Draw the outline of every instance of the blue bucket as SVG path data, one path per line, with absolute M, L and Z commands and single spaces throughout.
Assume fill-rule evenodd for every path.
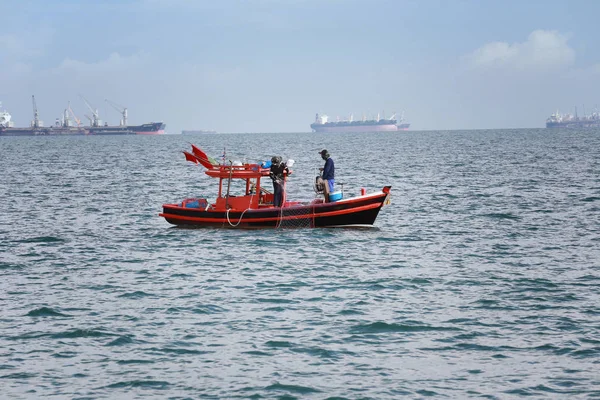
M 329 201 L 332 202 L 338 201 L 342 199 L 343 197 L 343 195 L 341 191 L 337 191 L 329 194 Z

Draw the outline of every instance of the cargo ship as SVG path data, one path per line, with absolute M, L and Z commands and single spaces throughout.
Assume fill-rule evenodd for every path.
M 354 120 L 352 114 L 349 118 L 342 120 L 339 119 L 335 122 L 328 122 L 329 117 L 326 115 L 322 115 L 316 114 L 315 122 L 310 125 L 311 129 L 315 132 L 371 132 L 390 131 L 407 130 L 410 126 L 410 124 L 405 122 L 402 117 L 398 122 L 395 114 L 390 118 L 380 118 L 379 114 L 374 119 L 367 119 L 363 116 L 362 120 Z
M 135 126 L 129 125 L 124 125 L 112 126 L 106 125 L 86 127 L 90 135 L 149 135 L 164 134 L 166 125 L 161 122 L 153 122 Z
M 214 130 L 182 130 L 181 134 L 184 135 L 189 135 L 208 134 L 215 134 L 218 132 Z
M 84 126 L 69 105 L 64 111 L 62 117 L 56 119 L 54 125 L 46 127 L 39 117 L 34 95 L 32 97 L 34 117 L 29 127 L 15 127 L 10 113 L 4 109 L 0 111 L 0 136 L 33 136 L 52 135 L 54 136 L 63 135 L 149 135 L 164 134 L 165 124 L 161 122 L 155 122 L 138 125 L 127 125 L 127 108 L 118 108 L 116 104 L 107 100 L 111 106 L 116 107 L 123 117 L 118 125 L 112 126 L 102 122 L 99 118 L 97 110 L 92 109 L 85 99 L 83 99 L 92 112 L 92 117 L 85 115 L 90 121 L 90 126 Z
M 546 121 L 546 128 L 600 128 L 600 114 L 597 110 L 588 116 L 584 112 L 584 117 L 579 117 L 575 109 L 575 115 L 569 113 L 565 114 L 562 114 L 558 111 L 552 114 Z
M 84 135 L 90 133 L 86 128 L 79 126 L 73 126 L 70 122 L 67 109 L 66 109 L 62 119 L 63 120 L 57 119 L 54 125 L 52 126 L 45 127 L 43 123 L 39 118 L 35 104 L 35 100 L 33 97 L 34 105 L 34 118 L 31 122 L 30 127 L 15 127 L 10 113 L 4 109 L 0 110 L 0 136 L 26 136 L 49 135 Z
M 397 125 L 397 130 L 401 131 L 399 130 L 405 131 L 409 129 L 410 125 L 410 123 L 407 123 L 403 122 L 398 124 Z

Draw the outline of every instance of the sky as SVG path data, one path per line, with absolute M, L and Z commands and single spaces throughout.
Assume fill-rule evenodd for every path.
M 32 94 L 35 98 L 40 117 L 48 126 L 61 116 L 68 103 L 82 121 L 91 114 L 83 99 L 109 124 L 118 124 L 120 107 L 113 108 L 105 99 L 127 108 L 130 124 L 164 121 L 167 133 L 179 133 L 185 129 L 203 129 L 221 132 L 308 132 L 317 112 L 333 118 L 403 115 L 414 130 L 525 128 L 543 127 L 547 117 L 555 111 L 590 114 L 600 103 L 600 26 L 600 1 L 588 0 L 215 0 L 0 0 L 0 100 L 17 126 L 28 126 L 33 116 Z

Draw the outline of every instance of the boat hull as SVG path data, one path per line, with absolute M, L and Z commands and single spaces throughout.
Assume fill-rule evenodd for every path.
M 328 126 L 321 124 L 312 124 L 311 127 L 315 132 L 323 132 L 327 133 L 342 132 L 365 132 L 363 133 L 371 132 L 394 131 L 400 130 L 395 124 L 377 125 L 350 125 Z
M 111 126 L 89 127 L 51 127 L 29 128 L 0 127 L 0 136 L 56 136 L 79 135 L 157 135 L 164 134 L 165 124 L 161 122 L 157 123 L 150 123 L 134 126 Z
M 546 123 L 546 128 L 600 128 L 600 120 L 596 120 L 594 121 L 585 121 L 563 122 L 550 122 L 550 121 Z
M 154 123 L 150 123 L 134 126 L 111 126 L 89 127 L 89 134 L 94 135 L 157 135 L 164 134 L 165 124 L 161 122 Z
M 218 132 L 214 130 L 182 130 L 181 134 L 184 135 L 198 135 L 211 134 L 215 134 Z
M 386 186 L 382 192 L 351 198 L 329 203 L 315 202 L 308 204 L 299 204 L 287 203 L 282 207 L 268 207 L 256 209 L 240 210 L 216 210 L 209 208 L 205 209 L 184 207 L 180 204 L 163 204 L 163 211 L 160 215 L 168 222 L 177 226 L 192 227 L 209 227 L 254 229 L 275 228 L 314 228 L 360 226 L 368 226 L 373 225 L 383 205 L 389 201 L 389 191 L 391 187 Z
M 88 134 L 88 130 L 83 128 L 65 127 L 44 127 L 40 128 L 0 128 L 0 136 L 57 136 L 80 135 L 84 135 Z

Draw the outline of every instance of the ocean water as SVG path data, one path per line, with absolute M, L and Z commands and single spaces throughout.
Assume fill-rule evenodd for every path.
M 58 398 L 79 399 L 234 399 L 395 399 L 399 398 L 600 399 L 600 131 L 528 130 L 439 131 L 366 134 L 229 134 L 147 137 L 0 137 L 0 397 L 14 399 Z M 337 183 L 343 183 L 345 196 L 392 186 L 392 204 L 382 209 L 373 229 L 325 229 L 235 230 L 174 228 L 158 216 L 162 204 L 190 197 L 216 197 L 215 183 L 181 155 L 192 141 L 217 159 L 264 161 L 275 155 L 296 160 L 287 193 L 293 199 L 312 200 L 314 178 L 323 163 L 317 151 L 327 147 L 335 161 Z

